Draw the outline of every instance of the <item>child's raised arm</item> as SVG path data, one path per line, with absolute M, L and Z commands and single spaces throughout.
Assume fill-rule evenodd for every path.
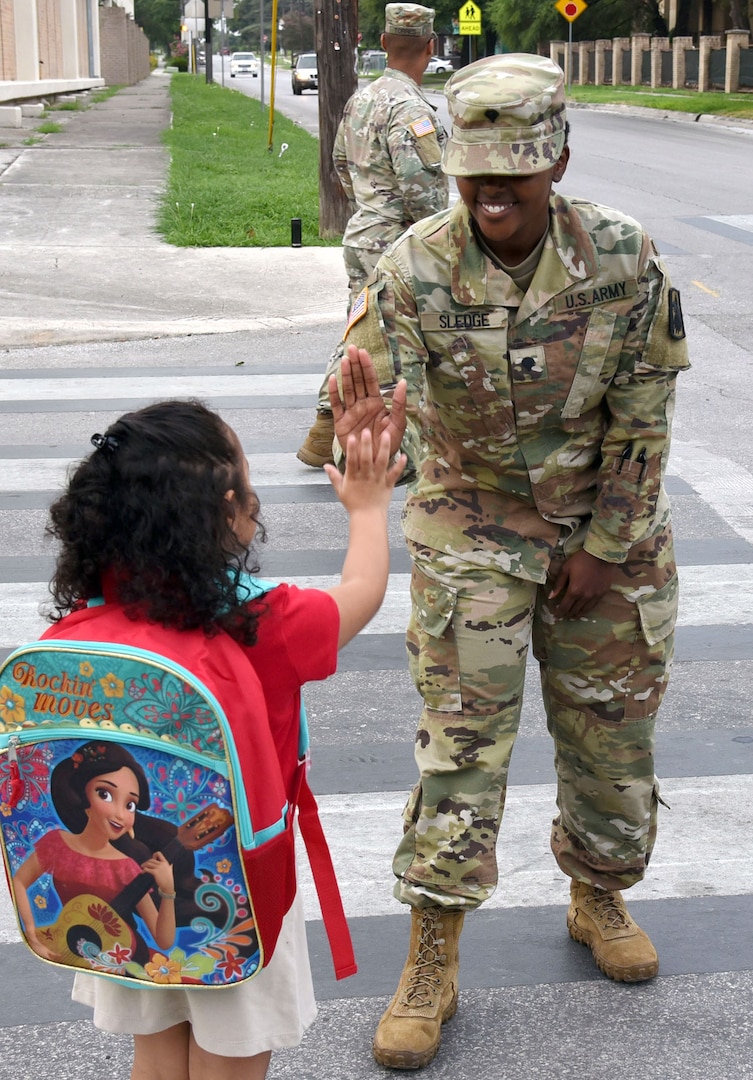
M 402 454 L 390 465 L 390 433 L 384 430 L 374 452 L 371 431 L 366 427 L 357 435 L 352 433 L 347 439 L 345 471 L 342 475 L 333 465 L 325 465 L 326 472 L 339 499 L 349 514 L 349 542 L 339 585 L 327 590 L 337 603 L 340 616 L 338 648 L 342 648 L 366 625 L 379 609 L 386 590 L 389 568 L 387 517 L 392 491 L 404 468 L 407 459 Z

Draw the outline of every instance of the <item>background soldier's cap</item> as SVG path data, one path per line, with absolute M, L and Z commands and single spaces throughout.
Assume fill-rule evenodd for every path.
M 556 163 L 565 145 L 566 133 L 566 116 L 563 72 L 552 60 L 532 54 L 503 54 L 485 58 L 457 71 L 446 83 L 445 89 L 452 125 L 451 134 L 445 146 L 442 165 L 446 174 L 460 176 L 491 174 L 530 174 L 550 168 Z
M 416 36 L 425 36 L 433 33 L 433 22 L 436 10 L 415 4 L 403 3 L 393 3 L 387 5 L 385 9 L 385 33 L 390 34 Z

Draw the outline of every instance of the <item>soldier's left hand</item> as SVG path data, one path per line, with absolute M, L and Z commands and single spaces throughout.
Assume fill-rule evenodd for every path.
M 584 550 L 580 550 L 567 559 L 563 564 L 548 595 L 556 615 L 563 618 L 575 618 L 585 615 L 593 609 L 617 579 L 620 569 L 619 564 L 609 563 L 599 559 Z
M 374 450 L 379 446 L 382 433 L 388 431 L 390 438 L 390 454 L 394 455 L 399 449 L 406 429 L 406 384 L 403 379 L 398 382 L 391 395 L 390 410 L 386 407 L 375 368 L 368 352 L 350 345 L 341 363 L 342 398 L 339 390 L 336 376 L 331 376 L 329 382 L 329 392 L 337 439 L 344 450 L 351 434 L 359 435 L 364 428 L 370 428 Z

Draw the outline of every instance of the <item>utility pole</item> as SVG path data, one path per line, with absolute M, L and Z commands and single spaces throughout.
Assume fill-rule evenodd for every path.
M 349 216 L 348 202 L 343 192 L 332 162 L 332 152 L 336 133 L 346 102 L 357 87 L 356 62 L 358 9 L 356 0 L 319 0 L 315 10 L 316 42 L 318 72 L 320 165 L 319 170 L 320 209 L 319 235 L 324 239 L 342 235 Z
M 210 15 L 210 0 L 204 0 L 205 14 L 205 80 L 207 84 L 211 84 L 213 80 L 213 64 L 212 23 L 212 19 Z

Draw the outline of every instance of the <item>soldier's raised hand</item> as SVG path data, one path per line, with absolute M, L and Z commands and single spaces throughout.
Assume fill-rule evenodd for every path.
M 359 435 L 366 427 L 371 431 L 374 450 L 379 446 L 382 433 L 386 431 L 390 437 L 390 455 L 395 454 L 399 450 L 406 429 L 406 380 L 400 380 L 390 395 L 389 409 L 380 390 L 378 377 L 369 353 L 351 344 L 341 362 L 341 372 L 342 394 L 339 390 L 337 376 L 331 376 L 329 382 L 329 394 L 337 438 L 342 448 L 346 448 L 349 435 L 354 434 Z

